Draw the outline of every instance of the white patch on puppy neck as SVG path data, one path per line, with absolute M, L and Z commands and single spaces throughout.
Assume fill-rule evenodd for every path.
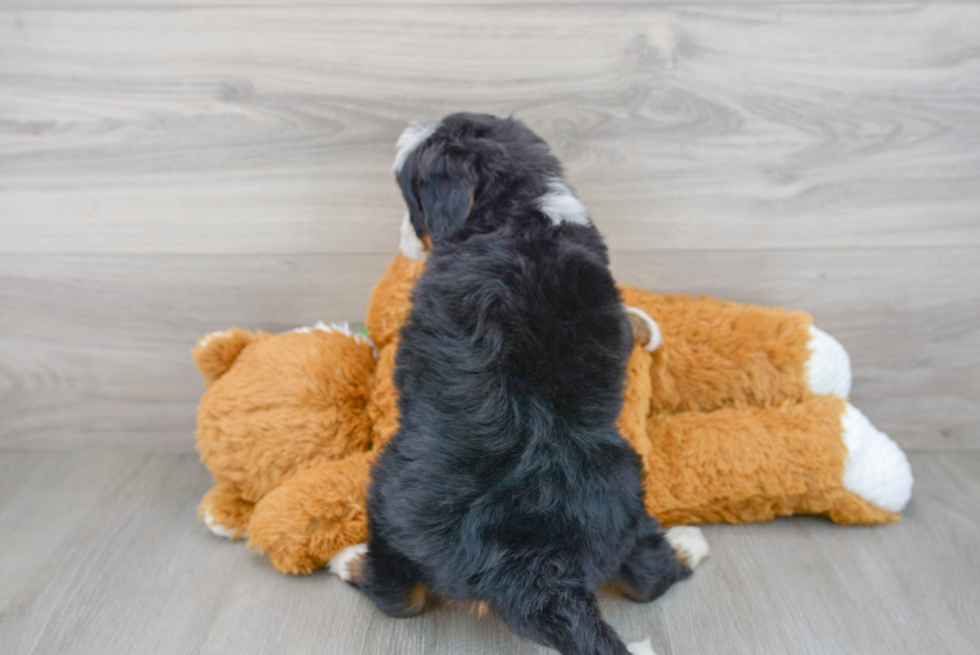
M 432 135 L 442 122 L 417 121 L 412 123 L 402 132 L 397 141 L 396 146 L 396 155 L 392 169 L 395 176 L 399 174 L 404 164 L 408 157 L 418 146 Z
M 581 225 L 589 225 L 590 221 L 586 210 L 584 206 L 565 183 L 557 178 L 549 182 L 549 191 L 536 200 L 539 208 L 548 217 L 555 226 L 565 222 Z
M 421 261 L 426 259 L 426 253 L 422 242 L 418 237 L 416 232 L 411 222 L 409 212 L 406 210 L 400 229 L 400 239 L 399 248 L 401 252 L 406 258 L 417 261 Z

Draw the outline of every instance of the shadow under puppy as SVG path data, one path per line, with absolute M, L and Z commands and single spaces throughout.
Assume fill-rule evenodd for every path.
M 411 616 L 424 610 L 427 589 L 449 599 L 482 602 L 516 632 L 567 655 L 628 653 L 627 647 L 600 615 L 594 590 L 609 582 L 636 601 L 651 601 L 689 574 L 708 550 L 698 528 L 682 527 L 666 532 L 644 510 L 640 460 L 616 430 L 633 331 L 608 266 L 607 249 L 580 202 L 562 180 L 562 169 L 545 142 L 517 120 L 456 113 L 431 126 L 412 126 L 401 136 L 394 171 L 408 207 L 409 234 L 429 251 L 426 267 L 414 290 L 412 311 L 401 332 L 394 379 L 399 392 L 400 427 L 374 464 L 368 502 L 369 542 L 340 552 L 330 569 L 361 589 L 389 616 Z M 656 333 L 656 324 L 646 319 L 635 324 Z

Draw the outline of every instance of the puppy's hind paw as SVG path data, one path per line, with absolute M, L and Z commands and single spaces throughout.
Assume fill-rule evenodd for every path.
M 336 575 L 346 582 L 357 584 L 361 582 L 362 576 L 362 566 L 367 553 L 368 547 L 366 543 L 360 543 L 343 549 L 329 561 L 328 566 L 330 572 Z
M 645 641 L 628 644 L 627 647 L 628 651 L 633 655 L 656 655 L 655 651 L 653 650 L 650 638 L 647 638 Z
M 676 526 L 666 531 L 666 539 L 674 549 L 677 558 L 688 568 L 692 570 L 709 554 L 710 549 L 699 527 L 692 526 Z

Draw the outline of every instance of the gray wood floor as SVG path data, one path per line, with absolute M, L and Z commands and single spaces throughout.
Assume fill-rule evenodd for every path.
M 304 578 L 277 574 L 264 558 L 206 532 L 195 520 L 195 505 L 210 483 L 204 467 L 190 454 L 2 452 L 0 466 L 0 652 L 13 655 L 130 653 L 179 655 L 194 653 L 464 655 L 550 652 L 514 637 L 493 617 L 478 618 L 459 608 L 439 608 L 413 620 L 384 618 L 363 596 L 323 572 Z M 640 605 L 607 595 L 601 600 L 606 617 L 628 641 L 651 637 L 658 655 L 976 654 L 980 643 L 980 453 L 917 453 L 911 458 L 916 476 L 915 496 L 901 524 L 874 528 L 840 527 L 820 519 L 803 517 L 745 526 L 706 526 L 713 554 L 692 577 L 652 604 Z

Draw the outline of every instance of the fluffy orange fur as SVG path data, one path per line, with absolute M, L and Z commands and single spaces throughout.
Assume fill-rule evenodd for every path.
M 841 435 L 842 398 L 810 395 L 804 375 L 810 317 L 804 313 L 622 287 L 625 303 L 641 308 L 659 323 L 664 343 L 653 355 L 636 346 L 630 357 L 620 429 L 643 460 L 647 508 L 665 524 L 758 521 L 795 513 L 823 514 L 840 523 L 877 523 L 897 520 L 898 516 L 874 506 L 841 487 L 846 450 Z M 216 482 L 199 507 L 202 518 L 236 538 L 247 536 L 249 546 L 268 553 L 274 567 L 288 573 L 307 573 L 322 565 L 344 547 L 366 540 L 365 500 L 372 458 L 398 427 L 397 392 L 392 381 L 398 329 L 408 316 L 412 288 L 424 265 L 397 254 L 372 294 L 366 324 L 376 349 L 339 331 L 271 335 L 236 330 L 210 335 L 192 353 L 208 387 L 198 410 L 197 449 Z

